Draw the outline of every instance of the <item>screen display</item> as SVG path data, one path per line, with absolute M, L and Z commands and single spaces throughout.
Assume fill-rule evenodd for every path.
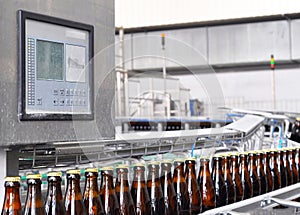
M 48 41 L 42 40 L 37 40 L 36 45 L 36 69 L 37 79 L 56 80 L 63 80 L 64 68 L 64 44 L 62 43 Z
M 86 54 L 86 49 L 85 47 L 67 44 L 66 47 L 66 81 L 77 82 L 85 82 L 85 78 Z

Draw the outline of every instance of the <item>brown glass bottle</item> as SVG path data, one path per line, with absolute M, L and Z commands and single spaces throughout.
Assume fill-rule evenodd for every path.
M 274 190 L 280 189 L 281 187 L 281 180 L 280 173 L 278 167 L 278 154 L 277 150 L 271 150 L 270 153 L 270 166 L 273 179 Z
M 294 184 L 298 183 L 299 179 L 298 170 L 297 171 L 296 160 L 296 148 L 290 148 L 288 152 L 289 152 L 289 158 L 291 166 L 292 173 L 293 177 L 293 184 Z
M 228 201 L 228 194 L 226 185 L 224 179 L 222 175 L 222 157 L 217 155 L 213 157 L 213 172 L 212 176 L 215 190 L 216 200 L 216 207 L 219 207 L 227 205 Z
M 267 182 L 267 191 L 265 192 L 270 192 L 274 190 L 274 175 L 273 177 L 270 165 L 270 151 L 268 150 L 264 150 L 263 152 L 262 150 L 263 160 L 262 159 L 263 164 L 264 172 L 266 176 Z
M 187 189 L 189 197 L 190 207 L 189 205 L 190 210 L 190 214 L 199 214 L 201 211 L 202 204 L 200 192 L 199 187 L 197 181 L 195 166 L 196 164 L 196 159 L 194 158 L 187 158 L 185 162 L 185 178 L 187 185 Z
M 236 202 L 236 191 L 235 186 L 232 180 L 230 169 L 229 159 L 229 155 L 227 154 L 223 154 L 223 170 L 224 180 L 227 188 L 228 196 L 228 204 L 231 204 Z
M 286 187 L 287 185 L 287 169 L 285 167 L 286 161 L 285 163 L 286 157 L 286 150 L 284 149 L 280 149 L 282 150 L 278 150 L 278 155 L 279 165 L 278 169 L 280 174 L 281 182 L 281 188 Z
M 202 212 L 212 209 L 216 207 L 216 201 L 214 185 L 211 176 L 209 166 L 210 162 L 209 158 L 201 158 L 200 161 L 200 167 L 198 179 L 198 183 L 199 185 L 202 203 Z
M 42 200 L 41 185 L 42 184 L 41 179 L 41 175 L 39 174 L 31 174 L 27 175 L 27 183 L 28 187 L 26 200 L 25 204 L 24 215 L 44 215 L 45 213 L 44 205 Z
M 244 193 L 243 200 L 248 199 L 253 197 L 253 189 L 252 185 L 251 180 L 248 169 L 247 156 L 247 154 L 246 153 L 242 153 L 238 156 L 240 157 L 240 161 L 239 168 L 241 181 L 243 186 Z
M 84 190 L 83 201 L 87 215 L 105 215 L 104 210 L 102 206 L 101 200 L 99 196 L 98 179 L 98 168 L 88 168 L 86 169 L 85 170 L 85 186 Z
M 5 191 L 4 202 L 3 204 L 2 211 L 1 215 L 21 215 L 22 213 L 21 203 L 20 198 L 20 177 L 6 177 L 5 180 L 5 185 L 4 183 Z
M 248 154 L 249 162 L 249 173 L 253 189 L 253 197 L 257 196 L 261 194 L 261 183 L 258 176 L 257 172 L 256 161 L 256 156 L 253 152 L 249 152 Z
M 113 181 L 113 167 L 109 167 L 111 166 L 107 167 L 101 168 L 101 178 L 100 195 L 101 201 L 103 205 L 104 212 L 108 215 L 116 215 L 120 214 L 119 206 L 117 197 L 116 195 L 114 186 Z
M 118 165 L 116 169 L 117 176 L 115 185 L 115 189 L 119 204 L 120 208 L 120 214 L 123 215 L 135 215 L 135 209 L 134 204 L 130 191 L 128 179 L 128 165 Z
M 186 181 L 184 177 L 184 160 L 182 159 L 176 159 L 174 162 L 174 169 L 173 180 L 174 188 L 176 193 L 177 207 L 180 214 L 189 214 L 189 208 L 190 202 L 189 204 L 189 199 Z
M 139 215 L 149 215 L 151 211 L 151 204 L 145 181 L 145 165 L 143 164 L 135 164 L 134 169 L 134 175 L 131 189 L 131 193 L 133 200 L 135 208 L 136 214 Z
M 62 193 L 61 184 L 62 178 L 61 180 L 62 173 L 60 172 L 49 172 L 47 176 L 48 176 L 47 180 L 48 182 L 48 186 L 45 205 L 45 210 L 47 215 L 54 215 L 52 214 L 61 215 L 65 215 L 66 213 L 65 207 L 64 205 Z
M 168 160 L 165 160 L 161 162 L 161 175 L 160 179 L 164 198 L 165 210 L 164 214 L 167 215 L 174 215 L 179 214 L 177 209 L 176 196 L 175 190 L 174 188 L 171 170 L 172 165 L 172 161 Z
M 67 171 L 67 185 L 66 192 L 64 198 L 65 207 L 67 214 L 68 215 L 85 215 L 85 209 L 82 200 L 82 196 L 80 186 L 80 170 L 76 169 L 72 169 Z
M 159 215 L 164 213 L 165 209 L 164 200 L 161 186 L 159 178 L 159 162 L 153 161 L 152 161 L 148 163 L 148 169 L 147 188 L 150 199 L 151 205 L 151 214 L 154 215 Z
M 300 182 L 300 147 L 295 147 L 296 149 L 295 148 L 296 152 L 294 153 L 296 153 L 295 157 L 297 170 L 298 172 L 298 182 Z
M 261 188 L 261 194 L 265 194 L 267 191 L 267 178 L 264 171 L 263 160 L 263 155 L 262 151 L 257 151 L 256 154 L 256 158 L 257 174 L 260 182 Z
M 232 180 L 234 184 L 236 192 L 236 202 L 243 200 L 244 194 L 243 183 L 242 185 L 241 179 L 239 174 L 239 170 L 238 155 L 237 153 L 232 153 L 230 157 L 231 157 L 231 168 Z
M 289 186 L 293 184 L 293 175 L 291 163 L 292 151 L 288 151 L 290 150 L 287 148 L 284 149 L 285 153 L 285 157 L 284 162 L 285 160 L 284 167 L 286 169 L 287 181 L 287 186 Z

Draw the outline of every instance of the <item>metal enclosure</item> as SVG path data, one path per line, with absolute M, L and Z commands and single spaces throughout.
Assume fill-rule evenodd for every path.
M 114 23 L 114 1 L 98 0 L 89 0 L 85 1 L 77 0 L 67 0 L 63 1 L 57 0 L 24 0 L 12 1 L 0 0 L 0 89 L 0 146 L 6 146 L 22 144 L 34 144 L 61 141 L 94 140 L 106 138 L 114 138 L 114 81 L 115 77 L 114 70 L 114 48 L 108 48 L 115 40 L 114 34 L 115 30 Z M 68 121 L 19 121 L 18 116 L 18 92 L 19 88 L 18 67 L 18 25 L 17 10 L 23 10 L 87 24 L 94 26 L 94 57 L 93 61 L 94 65 L 94 120 Z

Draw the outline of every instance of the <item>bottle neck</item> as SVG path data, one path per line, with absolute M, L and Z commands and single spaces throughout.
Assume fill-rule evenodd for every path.
M 186 169 L 185 176 L 187 177 L 191 177 L 195 178 L 196 177 L 195 168 L 195 164 L 193 163 L 187 163 L 186 165 Z
M 178 164 L 180 163 L 175 163 L 174 173 L 175 179 L 177 176 L 178 180 L 180 178 L 184 178 L 184 164 L 182 163 Z
M 214 174 L 215 177 L 219 175 L 221 176 L 222 174 L 221 161 L 218 159 L 214 159 L 214 169 L 213 167 L 214 171 L 213 170 Z
M 116 184 L 119 184 L 125 187 L 129 187 L 128 176 L 128 172 L 123 170 L 121 170 L 123 171 L 117 170 L 117 175 Z
M 54 180 L 48 180 L 48 192 L 47 196 L 51 196 L 51 198 L 56 198 L 57 201 L 61 201 L 63 199 L 61 187 L 61 180 L 57 180 L 53 181 Z
M 249 169 L 251 170 L 252 169 L 256 169 L 255 159 L 254 155 L 250 155 L 249 158 Z
M 108 189 L 112 189 L 114 188 L 113 183 L 113 176 L 110 174 L 106 173 L 102 173 L 101 183 L 101 185 L 102 183 L 101 188 L 107 187 Z
M 161 177 L 163 177 L 167 179 L 168 181 L 171 180 L 172 180 L 171 166 L 166 166 L 168 167 L 162 167 L 161 170 Z
M 226 157 L 223 159 L 224 163 L 224 169 L 225 173 L 230 173 L 229 163 L 229 159 Z
M 19 190 L 20 186 L 20 183 L 18 182 L 5 182 L 5 193 L 3 209 L 17 210 L 21 210 L 20 192 Z
M 85 190 L 85 191 L 84 195 L 86 199 L 86 196 L 93 197 L 91 198 L 96 197 L 97 197 L 99 193 L 98 190 L 98 185 L 97 176 L 90 176 L 92 175 L 88 176 L 86 174 Z
M 239 169 L 243 170 L 247 172 L 248 171 L 247 158 L 244 156 L 243 156 L 239 159 L 241 160 L 240 164 L 241 162 L 241 168 Z
M 135 168 L 134 171 L 134 181 L 140 181 L 144 182 L 145 180 L 145 169 L 143 168 Z
M 80 195 L 81 197 L 80 181 L 80 175 L 74 174 L 69 174 L 71 175 L 67 175 L 67 194 L 68 192 L 70 196 L 71 195 L 74 193 L 76 195 Z
M 38 208 L 43 207 L 42 197 L 41 188 L 41 180 L 39 179 L 29 179 L 27 180 L 28 188 L 26 204 L 26 208 Z
M 207 161 L 203 161 L 201 164 L 200 168 L 199 177 L 210 177 L 209 164 L 209 162 Z
M 151 180 L 153 182 L 159 181 L 159 170 L 158 166 L 154 166 L 156 167 L 148 167 L 149 171 L 148 176 L 148 181 Z
M 239 168 L 237 160 L 237 157 L 235 156 L 231 156 L 231 170 L 232 174 L 233 172 L 238 170 Z

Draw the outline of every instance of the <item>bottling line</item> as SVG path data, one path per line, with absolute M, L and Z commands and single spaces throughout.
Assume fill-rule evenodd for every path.
M 0 172 L 0 185 L 6 176 L 53 170 L 64 170 L 71 167 L 103 166 L 108 163 L 121 162 L 153 156 L 157 158 L 170 154 L 184 153 L 198 157 L 226 151 L 245 151 L 288 146 L 296 146 L 300 144 L 288 139 L 290 126 L 295 120 L 297 113 L 227 109 L 228 115 L 233 122 L 221 127 L 187 130 L 115 133 L 114 94 L 115 94 L 114 49 L 109 47 L 115 41 L 114 10 L 114 1 L 92 0 L 87 3 L 79 0 L 69 1 L 31 1 L 21 0 L 16 3 L 12 1 L 1 2 L 0 13 L 0 34 L 5 33 L 0 39 L 1 45 L 0 60 L 1 70 L 0 77 L 1 97 L 0 118 L 0 162 L 3 167 Z M 226 206 L 210 210 L 204 214 L 239 214 L 270 209 L 279 204 L 300 208 L 300 203 L 287 201 L 300 197 L 300 184 L 298 183 L 269 193 Z M 73 12 L 80 7 L 80 13 Z

